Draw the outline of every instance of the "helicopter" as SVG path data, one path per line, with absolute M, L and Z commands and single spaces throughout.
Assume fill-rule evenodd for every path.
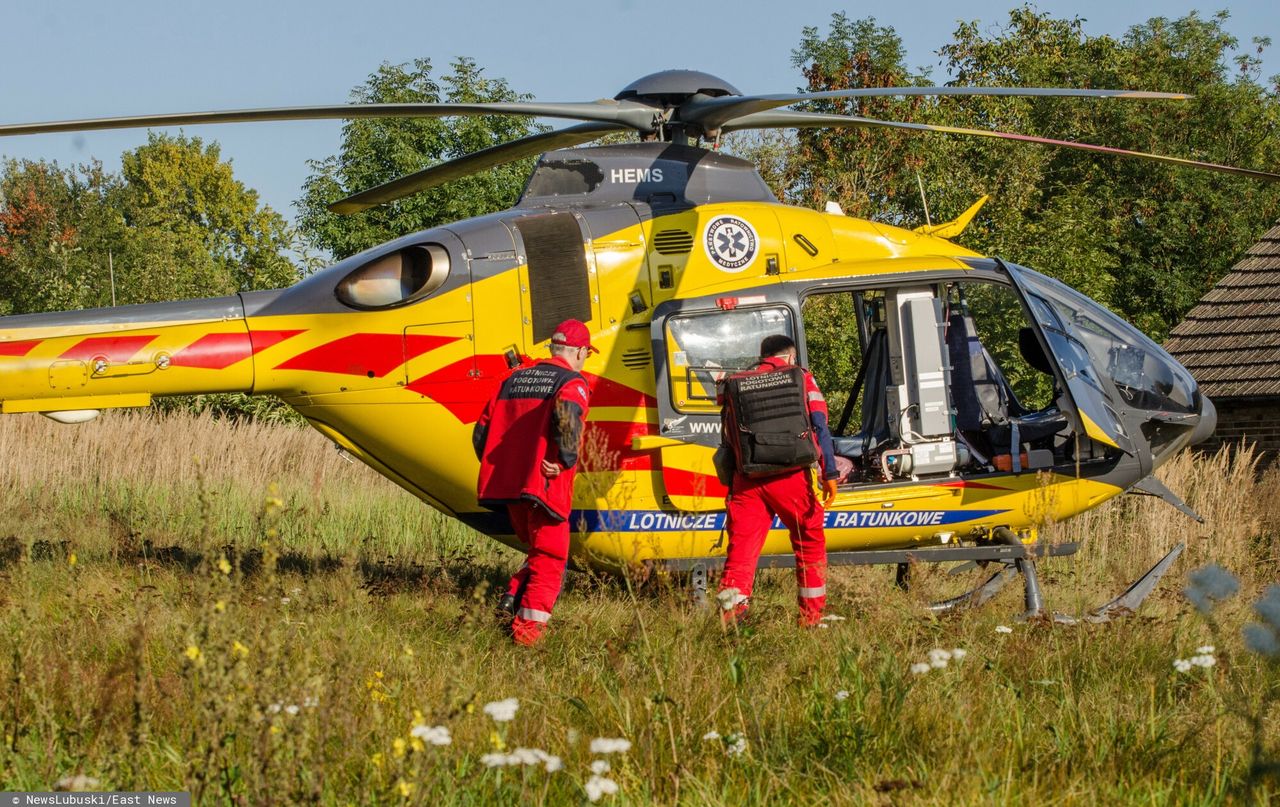
M 1182 100 L 1183 94 L 1070 88 L 896 87 L 748 96 L 708 72 L 670 69 L 639 78 L 610 100 L 564 103 L 363 104 L 243 110 L 0 125 L 0 136 L 136 127 L 332 118 L 509 114 L 578 121 L 455 159 L 336 201 L 330 209 L 348 214 L 511 161 L 539 156 L 513 208 L 403 236 L 313 273 L 288 288 L 215 298 L 0 318 L 0 413 L 42 413 L 64 423 L 85 423 L 107 408 L 146 407 L 159 396 L 230 392 L 279 396 L 337 446 L 436 509 L 505 544 L 519 546 L 506 516 L 476 502 L 472 425 L 506 374 L 544 352 L 556 324 L 571 317 L 586 323 L 600 352 L 585 365 L 592 398 L 574 504 L 571 560 L 579 567 L 664 569 L 690 574 L 699 596 L 725 548 L 724 494 L 711 460 L 721 435 L 716 382 L 755 363 L 764 336 L 787 334 L 807 361 L 806 314 L 814 304 L 846 307 L 845 339 L 859 358 L 858 376 L 832 429 L 843 477 L 825 522 L 830 563 L 896 563 L 899 585 L 908 585 L 911 562 L 995 563 L 998 571 L 971 592 L 931 606 L 938 611 L 983 603 L 1021 574 L 1028 617 L 1045 616 L 1035 559 L 1074 553 L 1078 544 L 1041 542 L 1040 526 L 1077 515 L 1127 491 L 1155 495 L 1196 516 L 1151 474 L 1177 452 L 1213 433 L 1216 411 L 1187 370 L 1133 326 L 1064 284 L 1025 267 L 954 244 L 987 198 L 949 222 L 908 229 L 846 216 L 833 202 L 823 212 L 780 203 L 751 163 L 716 150 L 722 134 L 749 129 L 842 126 L 892 127 L 1012 140 L 1112 154 L 1275 181 L 1268 172 L 1026 135 L 784 109 L 809 100 L 882 96 L 1020 96 Z M 1053 397 L 1034 406 L 1020 403 L 983 339 L 983 317 L 1001 305 L 1022 317 L 1017 348 L 1026 363 L 1050 381 Z M 1177 557 L 1179 544 L 1123 595 L 1087 615 L 1100 622 L 1135 609 Z M 792 564 L 786 530 L 774 522 L 761 565 Z M 639 142 L 587 145 L 602 135 L 636 133 Z

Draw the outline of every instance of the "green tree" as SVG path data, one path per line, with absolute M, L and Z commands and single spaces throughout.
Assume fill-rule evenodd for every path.
M 533 163 L 529 160 L 508 164 L 351 216 L 339 216 L 328 211 L 327 205 L 345 196 L 447 160 L 544 130 L 528 118 L 509 116 L 482 117 L 357 119 L 344 125 L 343 142 L 339 154 L 308 163 L 312 169 L 299 202 L 299 229 L 316 244 L 341 258 L 390 240 L 425 228 L 509 207 L 515 202 Z M 490 102 L 528 100 L 529 96 L 515 93 L 503 79 L 488 79 L 472 60 L 461 57 L 452 63 L 452 72 L 437 81 L 431 74 L 431 62 L 425 59 L 394 65 L 385 63 L 351 93 L 356 103 L 461 102 Z
M 959 213 L 983 193 L 993 200 L 958 240 L 975 249 L 1027 265 L 1060 278 L 1121 314 L 1159 340 L 1280 213 L 1280 187 L 1247 179 L 1065 149 L 954 135 L 844 129 L 800 131 L 784 194 L 814 207 L 834 198 L 850 213 L 911 227 L 925 222 L 916 176 L 921 176 L 935 220 Z M 1010 12 L 1006 26 L 996 29 L 963 22 L 939 53 L 945 70 L 960 85 L 1096 87 L 1193 92 L 1189 102 L 1031 98 L 949 98 L 814 105 L 815 111 L 836 111 L 886 119 L 1009 131 L 1272 170 L 1280 166 L 1280 102 L 1274 80 L 1269 87 L 1259 82 L 1258 55 L 1270 43 L 1260 38 L 1246 54 L 1224 30 L 1225 12 L 1206 19 L 1193 13 L 1176 21 L 1158 17 L 1131 28 L 1123 37 L 1085 35 L 1080 18 L 1061 20 L 1026 6 Z M 907 69 L 896 33 L 871 19 L 854 22 L 837 13 L 825 37 L 808 27 L 792 57 L 805 73 L 809 90 L 922 83 L 925 76 Z M 999 338 L 1008 339 L 1019 323 L 1010 320 L 992 324 Z M 1014 378 L 1029 395 L 1034 378 Z
M 108 261 L 110 251 L 121 244 L 124 224 L 107 201 L 117 195 L 120 179 L 103 171 L 100 162 L 65 170 L 54 163 L 9 160 L 0 170 L 0 314 L 76 309 L 110 304 Z
M 258 194 L 235 178 L 230 163 L 222 160 L 217 143 L 205 145 L 200 139 L 151 133 L 147 144 L 122 155 L 123 184 L 117 205 L 128 227 L 121 281 L 128 301 L 135 302 L 226 294 L 244 290 L 278 288 L 296 281 L 299 273 L 284 253 L 291 247 L 292 235 L 285 219 L 268 206 L 259 205 Z

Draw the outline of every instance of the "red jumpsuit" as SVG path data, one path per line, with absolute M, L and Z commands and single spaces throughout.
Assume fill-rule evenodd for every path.
M 752 478 L 736 471 L 726 500 L 728 541 L 727 554 L 718 597 L 723 611 L 741 617 L 748 607 L 759 557 L 775 515 L 789 531 L 796 562 L 797 597 L 801 624 L 812 625 L 820 621 L 825 603 L 825 579 L 826 557 L 823 508 L 814 493 L 808 468 L 799 468 L 771 476 Z M 825 479 L 837 478 L 825 399 L 808 370 L 804 372 L 806 402 L 821 456 Z M 764 358 L 750 373 L 770 372 L 791 367 L 781 357 Z
M 543 633 L 561 589 L 568 558 L 572 494 L 582 430 L 589 406 L 589 388 L 582 375 L 570 369 L 562 359 L 554 357 L 513 372 L 486 406 L 473 431 L 473 444 L 481 464 L 477 489 L 480 503 L 492 507 L 505 506 L 518 539 L 527 547 L 528 559 L 509 581 L 507 593 L 515 598 L 516 610 L 512 625 L 513 639 L 522 644 L 534 644 Z M 543 459 L 557 463 L 563 469 L 556 477 L 545 476 L 541 466 Z

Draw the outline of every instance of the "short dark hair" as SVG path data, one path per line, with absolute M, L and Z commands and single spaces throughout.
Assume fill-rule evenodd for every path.
M 760 348 L 760 354 L 761 358 L 765 358 L 777 355 L 787 350 L 796 348 L 796 344 L 793 339 L 786 335 L 780 334 L 775 334 L 766 337 L 762 340 Z

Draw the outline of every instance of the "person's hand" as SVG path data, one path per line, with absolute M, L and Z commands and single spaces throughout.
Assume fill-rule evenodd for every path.
M 838 491 L 838 487 L 837 480 L 833 479 L 826 479 L 823 484 L 824 492 L 824 498 L 823 505 L 824 509 L 829 509 L 833 504 L 836 498 Z
M 543 459 L 541 465 L 542 474 L 548 478 L 555 478 L 559 476 L 563 469 L 556 463 Z

